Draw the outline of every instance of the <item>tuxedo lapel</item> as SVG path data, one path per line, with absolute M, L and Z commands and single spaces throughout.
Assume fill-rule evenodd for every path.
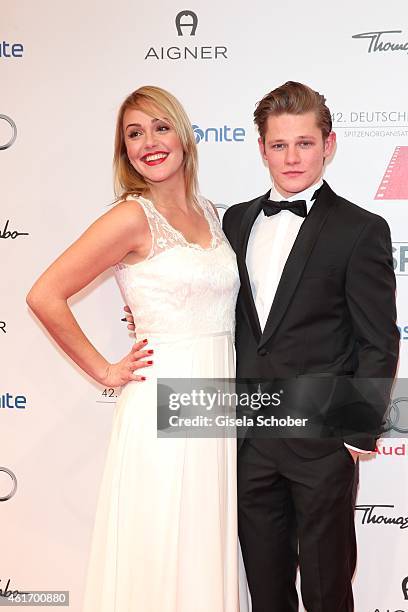
M 246 261 L 246 256 L 249 238 L 253 225 L 261 210 L 262 206 L 262 201 L 265 196 L 261 196 L 251 203 L 243 215 L 239 231 L 237 251 L 237 260 L 241 284 L 241 292 L 244 308 L 244 312 L 251 327 L 258 342 L 261 337 L 262 333 L 252 291 Z
M 302 276 L 309 257 L 329 214 L 333 208 L 335 195 L 325 181 L 316 200 L 301 227 L 297 236 L 282 273 L 267 321 L 259 344 L 259 348 L 265 345 L 275 332 L 280 324 L 290 303 Z

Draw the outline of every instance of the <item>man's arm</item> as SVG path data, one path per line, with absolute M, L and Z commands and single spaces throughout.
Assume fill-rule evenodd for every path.
M 348 265 L 346 277 L 346 298 L 357 345 L 358 361 L 355 378 L 364 380 L 354 382 L 365 397 L 373 396 L 373 388 L 375 397 L 384 399 L 375 402 L 376 417 L 381 419 L 387 408 L 390 389 L 397 369 L 399 349 L 399 333 L 396 324 L 395 277 L 393 268 L 391 239 L 388 225 L 382 217 L 374 216 L 365 226 L 355 244 Z M 352 446 L 372 451 L 375 446 L 375 435 L 367 436 L 362 434 L 344 440 Z M 380 379 L 377 385 L 373 379 Z M 364 409 L 360 418 L 364 419 Z

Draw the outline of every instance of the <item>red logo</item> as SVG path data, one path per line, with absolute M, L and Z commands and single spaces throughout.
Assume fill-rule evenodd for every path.
M 396 147 L 377 192 L 374 200 L 408 200 L 408 146 L 401 146 Z
M 376 454 L 380 456 L 404 456 L 404 457 L 408 456 L 408 444 L 404 443 L 398 443 L 398 445 L 394 446 L 391 444 L 386 444 L 383 441 L 375 450 Z

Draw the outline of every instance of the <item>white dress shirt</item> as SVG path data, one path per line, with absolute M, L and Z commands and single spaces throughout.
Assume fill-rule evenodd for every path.
M 277 214 L 268 217 L 261 210 L 252 228 L 249 239 L 246 257 L 246 262 L 253 296 L 261 328 L 263 332 L 285 264 L 291 251 L 301 226 L 305 219 L 287 210 L 283 210 Z M 273 183 L 269 200 L 276 201 L 284 200 L 290 202 L 296 200 L 305 200 L 308 214 L 313 204 L 313 194 L 324 184 L 321 177 L 317 182 L 303 191 L 287 198 L 281 195 Z M 346 444 L 348 448 L 361 452 L 372 452 L 362 450 Z

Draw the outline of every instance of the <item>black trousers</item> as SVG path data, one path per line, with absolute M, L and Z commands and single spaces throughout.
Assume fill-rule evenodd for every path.
M 352 612 L 354 608 L 351 582 L 356 562 L 356 545 L 354 523 L 354 495 L 355 463 L 345 446 L 328 455 L 314 459 L 300 457 L 281 439 L 246 439 L 238 454 L 238 501 L 239 535 L 252 601 L 252 612 L 297 612 L 298 600 L 295 585 L 297 566 L 300 566 L 302 600 L 307 612 Z

